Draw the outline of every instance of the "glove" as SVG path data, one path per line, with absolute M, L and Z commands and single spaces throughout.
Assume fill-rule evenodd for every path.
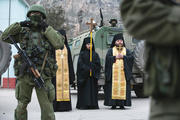
M 23 21 L 21 21 L 20 24 L 21 27 L 30 27 L 31 26 L 31 22 L 27 20 Z
M 39 25 L 43 30 L 44 32 L 48 26 L 49 26 L 46 22 L 42 21 Z

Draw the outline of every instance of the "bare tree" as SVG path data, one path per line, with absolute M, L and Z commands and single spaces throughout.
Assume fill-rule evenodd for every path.
M 44 6 L 46 10 L 47 16 L 46 22 L 50 25 L 57 30 L 61 28 L 62 30 L 62 28 L 67 30 L 68 29 L 66 24 L 65 26 L 64 23 L 64 22 L 68 20 L 65 20 L 65 10 L 61 7 L 63 6 L 59 5 L 57 0 L 50 1 L 46 0 L 27 0 L 27 1 L 30 5 L 35 4 L 40 4 Z M 67 22 L 66 23 L 67 25 Z
M 44 7 L 46 8 L 47 16 L 47 20 L 46 18 L 47 23 L 57 30 L 60 28 L 64 28 L 64 25 L 63 27 L 65 20 L 65 13 L 64 9 L 60 6 L 52 6 L 54 7 L 51 6 L 50 8 Z

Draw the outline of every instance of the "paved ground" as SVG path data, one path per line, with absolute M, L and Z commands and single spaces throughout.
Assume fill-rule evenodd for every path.
M 132 107 L 128 108 L 125 110 L 121 110 L 119 109 L 115 110 L 111 110 L 110 108 L 103 105 L 103 100 L 99 100 L 99 105 L 100 109 L 98 110 L 78 110 L 75 108 L 76 104 L 77 94 L 76 96 L 76 91 L 72 90 L 72 96 L 71 94 L 72 100 L 72 106 L 73 110 L 69 112 L 55 112 L 56 120 L 148 120 L 149 106 L 149 102 L 150 102 L 149 98 L 142 99 L 136 98 L 136 97 L 132 91 Z M 16 108 L 17 102 L 15 98 L 15 90 L 11 89 L 4 89 L 0 88 L 0 120 L 14 120 L 14 109 Z M 33 91 L 32 101 L 31 102 L 28 107 L 28 120 L 40 120 L 40 109 L 36 96 L 35 91 Z

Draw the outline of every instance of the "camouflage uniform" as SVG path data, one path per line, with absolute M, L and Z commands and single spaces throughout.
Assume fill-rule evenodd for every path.
M 176 1 L 177 0 L 124 0 L 121 5 L 121 13 L 123 21 L 125 26 L 128 30 L 130 34 L 134 36 L 137 39 L 146 39 L 146 53 L 147 57 L 146 70 L 148 74 L 147 80 L 145 82 L 145 94 L 152 96 L 150 116 L 150 120 L 180 120 L 180 88 L 179 90 L 180 82 L 180 76 L 179 72 L 180 68 L 180 33 L 179 35 L 180 29 L 180 7 Z
M 33 89 L 35 87 L 36 92 L 38 100 L 40 105 L 41 111 L 41 120 L 55 120 L 55 117 L 52 103 L 55 97 L 55 92 L 53 84 L 51 82 L 52 77 L 54 77 L 56 73 L 57 67 L 55 58 L 53 53 L 55 49 L 63 48 L 64 44 L 64 37 L 63 37 L 56 31 L 50 26 L 46 26 L 45 29 L 42 29 L 39 22 L 36 26 L 33 20 L 26 26 L 30 25 L 28 26 L 30 27 L 25 27 L 21 25 L 21 21 L 20 23 L 17 22 L 9 26 L 3 33 L 1 38 L 3 41 L 11 43 L 9 39 L 8 40 L 8 35 L 10 35 L 14 38 L 17 43 L 19 43 L 21 48 L 25 51 L 37 68 L 41 73 L 41 75 L 45 82 L 45 86 L 48 90 L 46 91 L 44 88 L 38 89 L 33 80 L 32 73 L 28 70 L 23 61 L 21 57 L 15 60 L 15 64 L 14 66 L 15 70 L 15 74 L 17 77 L 18 81 L 16 87 L 16 92 L 15 92 L 18 103 L 17 107 L 15 111 L 15 120 L 27 120 L 27 111 L 26 109 L 28 104 L 30 103 Z M 46 17 L 45 9 L 42 6 L 38 5 L 33 5 L 30 9 L 27 14 L 27 17 L 31 18 L 30 13 L 33 12 L 40 12 L 43 18 L 40 22 L 44 21 Z M 42 65 L 45 60 L 45 64 L 44 68 L 43 69 Z M 26 21 L 22 23 L 26 24 Z M 46 60 L 45 58 L 47 55 Z

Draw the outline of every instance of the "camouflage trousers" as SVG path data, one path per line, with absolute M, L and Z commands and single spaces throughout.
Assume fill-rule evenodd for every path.
M 180 99 L 170 99 L 168 98 L 161 100 L 158 99 L 158 100 L 152 98 L 151 103 L 150 118 L 149 120 L 180 120 Z
M 53 103 L 52 103 L 55 97 L 55 90 L 53 84 L 52 85 L 51 80 L 46 80 L 45 83 L 46 88 L 48 88 L 48 91 L 47 91 L 43 88 L 40 89 L 35 87 L 34 82 L 33 84 L 32 78 L 26 76 L 18 80 L 16 87 L 16 91 L 15 93 L 17 101 L 18 99 L 18 104 L 16 109 L 15 110 L 15 120 L 27 120 L 27 109 L 26 109 L 28 104 L 30 103 L 32 94 L 33 88 L 35 88 L 38 100 L 40 105 L 41 111 L 41 120 L 55 120 L 55 116 L 53 108 Z M 29 80 L 30 82 L 25 82 Z M 22 79 L 26 79 L 27 80 L 22 80 Z

